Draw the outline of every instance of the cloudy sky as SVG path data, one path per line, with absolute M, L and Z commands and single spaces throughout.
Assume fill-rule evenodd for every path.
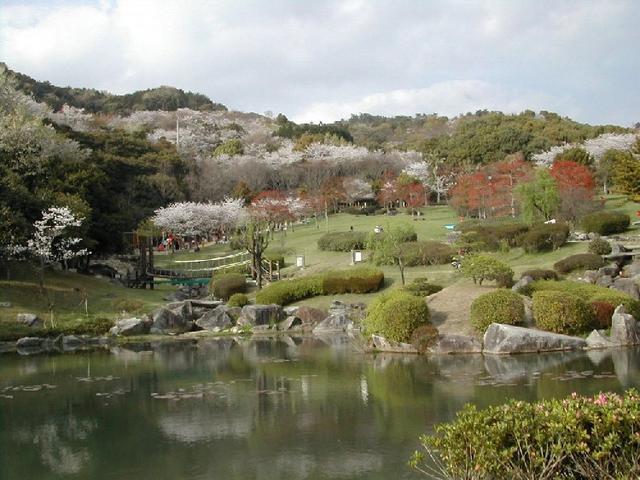
M 497 0 L 475 1 L 437 0 L 253 0 L 203 1 L 193 0 L 38 0 L 32 1 L 0 0 L 0 59 L 14 69 L 54 84 L 92 87 L 120 94 L 165 84 L 203 93 L 235 110 L 282 113 L 298 121 L 330 121 L 361 112 L 389 115 L 424 113 L 454 115 L 483 108 L 517 112 L 526 108 L 551 110 L 589 123 L 615 123 L 627 126 L 640 120 L 640 0 Z

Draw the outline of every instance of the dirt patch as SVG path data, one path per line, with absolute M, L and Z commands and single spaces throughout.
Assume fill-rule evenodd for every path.
M 465 281 L 454 284 L 427 298 L 427 303 L 430 309 L 432 322 L 442 334 L 452 334 L 472 336 L 479 338 L 482 336 L 471 326 L 469 315 L 471 304 L 478 296 L 497 289 L 493 286 L 479 286 L 469 282 Z

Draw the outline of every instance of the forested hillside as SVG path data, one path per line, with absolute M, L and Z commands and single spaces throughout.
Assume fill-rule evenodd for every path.
M 65 105 L 83 109 L 87 112 L 94 113 L 107 113 L 128 114 L 135 111 L 148 110 L 159 110 L 174 111 L 179 108 L 189 108 L 194 110 L 213 111 L 225 111 L 226 107 L 221 104 L 212 102 L 207 96 L 198 93 L 186 92 L 178 88 L 166 86 L 134 92 L 130 94 L 116 95 L 93 89 L 83 88 L 61 87 L 53 85 L 47 81 L 38 81 L 26 75 L 8 69 L 4 63 L 0 63 L 0 72 L 6 71 L 9 77 L 14 80 L 16 88 L 20 91 L 32 97 L 37 101 L 45 103 L 55 111 L 59 110 Z

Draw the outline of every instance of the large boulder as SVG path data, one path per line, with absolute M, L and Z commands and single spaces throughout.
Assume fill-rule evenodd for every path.
M 117 321 L 114 327 L 111 328 L 110 333 L 111 335 L 126 336 L 131 336 L 147 334 L 149 332 L 150 322 L 144 319 L 134 318 L 130 318 Z
M 321 322 L 314 327 L 312 331 L 316 333 L 341 332 L 353 330 L 355 326 L 354 322 L 348 314 L 344 312 L 339 312 L 331 314 Z
M 233 319 L 229 314 L 227 306 L 220 305 L 214 309 L 207 312 L 195 321 L 196 325 L 204 330 L 216 332 L 229 328 L 234 325 Z
M 612 286 L 610 288 L 620 291 L 629 295 L 636 300 L 640 300 L 640 291 L 637 285 L 633 279 L 627 278 L 622 278 L 620 277 L 615 279 Z
M 638 330 L 637 323 L 633 316 L 625 312 L 624 306 L 621 305 L 616 308 L 612 317 L 611 335 L 610 336 L 612 342 L 620 345 L 635 345 L 640 344 L 640 333 Z
M 637 276 L 640 275 L 640 260 L 634 260 L 633 262 L 623 267 L 622 275 L 625 277 L 632 278 Z
M 385 352 L 408 353 L 418 353 L 417 349 L 413 345 L 406 343 L 389 340 L 382 336 L 378 335 L 372 335 L 369 342 L 368 349 L 372 350 Z
M 194 311 L 192 303 L 189 300 L 184 302 L 180 302 L 176 304 L 171 305 L 167 305 L 167 308 L 175 315 L 182 318 L 186 321 L 190 321 L 194 320 Z
M 193 322 L 191 320 L 178 315 L 168 308 L 162 307 L 154 311 L 150 315 L 152 323 L 150 330 L 151 333 L 158 334 L 179 333 L 183 333 L 191 330 L 193 326 Z
M 525 275 L 512 286 L 512 291 L 516 292 L 534 282 L 534 280 L 531 276 Z
M 45 338 L 39 337 L 24 337 L 17 340 L 16 345 L 19 348 L 23 348 L 27 349 L 32 348 L 42 348 L 45 342 Z
M 484 337 L 484 348 L 483 353 L 494 354 L 529 353 L 533 352 L 556 351 L 582 349 L 586 347 L 586 341 L 580 338 L 516 326 L 492 323 L 485 332 Z
M 277 329 L 281 331 L 287 331 L 297 329 L 303 329 L 303 323 L 301 319 L 296 316 L 288 316 L 282 321 L 277 324 Z
M 611 287 L 613 284 L 613 280 L 612 276 L 608 275 L 602 275 L 596 280 L 596 285 L 601 286 L 607 288 Z
M 616 277 L 619 274 L 620 270 L 619 266 L 615 263 L 612 263 L 612 264 L 602 267 L 598 270 L 599 275 L 604 275 L 612 277 Z
M 24 325 L 31 328 L 39 328 L 43 326 L 44 322 L 36 315 L 32 313 L 19 313 L 16 317 L 17 323 Z
M 311 307 L 305 306 L 301 306 L 296 308 L 294 312 L 289 313 L 290 316 L 294 316 L 300 319 L 304 325 L 313 328 L 324 320 L 328 315 L 326 311 L 319 309 Z
M 481 353 L 483 349 L 482 343 L 478 339 L 469 336 L 457 335 L 441 334 L 433 345 L 427 349 L 429 353 L 438 354 L 458 354 Z
M 612 342 L 610 338 L 602 331 L 597 330 L 593 330 L 590 335 L 586 338 L 587 348 L 592 349 L 596 349 L 609 348 L 618 346 L 618 344 Z
M 238 324 L 242 326 L 245 325 L 253 326 L 258 325 L 274 325 L 284 318 L 284 313 L 282 307 L 276 304 L 270 304 L 268 305 L 247 305 L 242 308 L 242 312 L 238 320 Z
M 581 278 L 585 281 L 589 283 L 594 284 L 596 283 L 600 276 L 599 272 L 595 270 L 585 270 Z

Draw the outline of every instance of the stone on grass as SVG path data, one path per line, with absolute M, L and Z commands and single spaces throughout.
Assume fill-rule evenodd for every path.
M 636 300 L 640 300 L 640 291 L 637 285 L 633 279 L 619 277 L 615 279 L 612 286 L 610 288 L 620 291 L 627 294 Z
M 612 317 L 611 335 L 610 336 L 612 342 L 620 345 L 635 345 L 640 344 L 640 334 L 638 331 L 637 323 L 633 316 L 626 313 L 624 306 L 621 305 L 616 308 Z
M 586 344 L 585 340 L 581 338 L 575 337 L 516 326 L 492 323 L 485 332 L 484 337 L 484 348 L 483 353 L 496 354 L 526 353 L 552 351 L 573 350 L 586 348 Z
M 28 327 L 33 328 L 39 328 L 43 326 L 43 321 L 36 315 L 32 313 L 19 313 L 16 317 L 17 323 L 22 324 Z
M 595 270 L 586 270 L 583 274 L 581 279 L 591 284 L 595 284 L 600 276 L 600 274 Z
M 114 327 L 110 329 L 110 335 L 129 336 L 142 335 L 149 332 L 149 322 L 145 320 L 137 318 L 130 318 L 117 321 Z
M 608 288 L 613 284 L 613 280 L 612 276 L 608 275 L 602 275 L 596 280 L 596 285 Z

